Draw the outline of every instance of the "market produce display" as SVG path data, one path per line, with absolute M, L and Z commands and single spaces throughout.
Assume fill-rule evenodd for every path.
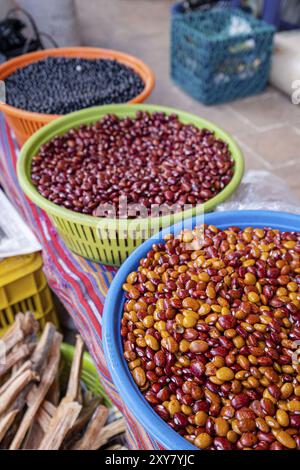
M 134 212 L 134 217 L 146 217 L 150 215 L 154 205 L 164 206 L 167 213 L 172 205 L 172 212 L 181 211 L 186 204 L 192 206 L 206 202 L 221 192 L 232 179 L 234 171 L 234 162 L 227 143 L 216 137 L 214 133 L 207 129 L 201 129 L 191 124 L 183 124 L 175 114 L 170 115 L 160 112 L 151 113 L 138 111 L 135 118 L 121 119 L 114 115 L 107 115 L 94 124 L 81 126 L 51 140 L 43 145 L 32 161 L 32 181 L 41 195 L 56 204 L 80 213 L 112 217 L 115 214 L 99 212 L 99 205 L 110 204 L 116 215 L 131 217 L 131 212 L 123 214 L 119 199 L 126 196 L 128 205 L 140 204 L 146 211 Z
M 115 60 L 101 59 L 91 59 L 59 57 L 46 57 L 46 58 L 30 64 L 17 70 L 5 79 L 7 104 L 23 110 L 39 113 L 61 115 L 92 106 L 115 103 L 123 103 L 129 101 L 141 93 L 145 86 L 141 77 L 131 68 Z
M 264 450 L 284 450 L 300 448 L 300 387 L 299 383 L 300 371 L 299 361 L 295 357 L 300 338 L 299 312 L 300 302 L 300 233 L 249 227 L 242 230 L 236 227 L 221 230 L 211 225 L 205 225 L 193 231 L 186 230 L 177 237 L 167 236 L 165 242 L 153 246 L 136 271 L 129 274 L 123 287 L 126 299 L 121 328 L 125 357 L 134 380 L 146 399 L 162 419 L 181 435 L 201 449 L 214 450 L 247 449 Z
M 62 449 L 85 450 L 94 450 L 112 445 L 115 450 L 124 446 L 113 438 L 125 433 L 125 423 L 123 417 L 112 422 L 109 410 L 103 396 L 97 396 L 90 392 L 81 380 L 81 376 L 84 347 L 82 339 L 78 335 L 71 368 L 66 372 L 61 355 L 62 336 L 51 323 L 47 323 L 40 337 L 37 336 L 38 324 L 31 313 L 17 314 L 15 322 L 0 340 L 6 355 L 6 360 L 1 362 L 0 369 L 0 448 L 13 450 L 22 449 L 55 450 Z

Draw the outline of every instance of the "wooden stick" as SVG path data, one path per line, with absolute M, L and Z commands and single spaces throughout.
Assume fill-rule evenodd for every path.
M 1 420 L 0 418 L 0 443 L 4 437 L 9 429 L 18 413 L 18 410 L 8 412 Z
M 19 412 L 16 416 L 12 424 L 6 433 L 5 437 L 2 439 L 1 446 L 2 449 L 9 449 L 10 444 L 17 430 L 22 418 L 22 412 Z M 12 411 L 14 410 L 9 410 Z
M 65 439 L 63 444 L 63 448 L 69 449 L 79 438 L 81 433 L 94 414 L 96 410 L 100 403 L 101 397 L 95 397 L 89 402 L 87 406 L 83 407 L 81 412 L 73 427 L 69 431 Z
M 49 354 L 49 351 L 52 346 L 54 336 L 56 332 L 55 326 L 51 323 L 47 323 L 45 327 L 41 337 L 32 355 L 31 360 L 33 363 L 33 367 L 35 371 L 40 372 L 45 362 L 45 361 Z
M 18 378 L 24 371 L 30 369 L 32 365 L 31 361 L 29 360 L 27 360 L 18 370 L 15 374 L 11 375 L 11 377 L 5 382 L 3 384 L 0 388 L 0 395 Z
M 101 434 L 94 436 L 96 437 L 95 444 L 95 449 L 98 449 L 105 445 L 108 441 L 114 437 L 115 437 L 120 434 L 123 434 L 126 430 L 126 423 L 124 418 L 122 418 L 104 427 L 100 433 Z
M 36 418 L 36 420 L 42 429 L 45 434 L 48 431 L 51 419 L 52 416 L 48 414 L 46 410 L 45 410 L 42 405 L 37 413 Z
M 5 346 L 6 354 L 18 343 L 24 339 L 24 333 L 22 329 L 22 323 L 24 319 L 24 315 L 22 314 L 18 314 L 15 319 L 14 323 L 13 324 L 6 332 L 2 337 L 1 340 L 4 344 Z
M 31 370 L 26 370 L 4 391 L 0 397 L 0 415 L 5 412 L 8 408 L 15 400 L 21 391 L 31 382 L 38 380 L 37 374 Z
M 45 434 L 48 430 L 51 419 L 54 415 L 56 411 L 56 407 L 51 403 L 46 400 L 45 400 L 41 406 L 40 407 L 36 415 L 36 421 L 40 426 Z M 29 405 L 32 404 L 31 398 L 29 398 L 34 390 L 31 390 L 27 398 L 27 402 Z
M 82 407 L 80 404 L 63 399 L 61 403 L 58 407 L 56 412 L 50 422 L 48 430 L 41 442 L 38 448 L 40 450 L 58 450 L 61 446 L 64 439 L 68 431 L 74 424 L 80 412 Z
M 15 317 L 20 319 L 21 323 L 21 327 L 24 334 L 24 338 L 23 341 L 27 344 L 35 344 L 36 346 L 37 340 L 37 333 L 39 329 L 39 325 L 33 314 L 27 311 L 23 317 L 23 314 L 19 314 Z M 24 358 L 22 358 L 17 362 L 15 363 L 12 369 L 12 374 L 16 373 L 16 371 L 20 368 L 24 361 Z M 14 346 L 13 351 L 17 350 L 22 345 L 22 341 Z
M 17 410 L 17 408 L 20 412 L 24 407 L 26 403 L 26 398 L 31 389 L 33 385 L 33 382 L 31 382 L 25 386 L 11 406 L 10 409 L 11 410 Z M 37 378 L 37 380 L 38 382 L 39 378 L 38 374 L 34 372 Z
M 18 361 L 12 366 L 11 374 L 13 375 L 19 370 L 23 363 L 25 358 L 23 358 Z M 18 343 L 12 350 L 13 353 L 17 353 L 15 352 L 19 350 L 18 349 L 22 346 L 22 343 Z
M 60 388 L 60 382 L 59 373 L 58 373 L 55 378 L 48 392 L 47 397 L 46 397 L 48 402 L 51 402 L 54 406 L 58 406 L 58 405 L 60 401 L 60 393 L 61 395 Z
M 36 450 L 39 446 L 44 436 L 44 433 L 42 429 L 37 421 L 34 421 L 31 426 L 27 434 L 23 444 L 22 449 L 27 450 Z
M 43 333 L 37 345 L 31 358 L 32 364 L 33 362 L 32 368 L 36 374 L 38 376 L 43 368 L 51 346 L 53 341 L 54 335 L 57 332 L 53 324 L 47 323 Z M 19 395 L 12 405 L 10 409 L 15 409 L 22 410 L 26 402 L 26 399 L 32 387 L 32 383 L 29 383 L 20 393 Z
M 5 364 L 1 365 L 0 366 L 0 377 L 1 377 L 7 373 L 13 366 L 21 360 L 24 359 L 30 355 L 32 351 L 34 346 L 32 345 L 23 344 L 16 349 L 13 349 L 11 353 L 7 356 Z
M 78 397 L 82 364 L 82 360 L 84 348 L 84 344 L 82 339 L 78 334 L 76 341 L 75 350 L 68 383 L 66 395 L 58 406 L 55 414 L 49 424 L 49 428 L 41 444 L 40 448 L 44 450 L 54 450 L 60 448 L 69 430 L 72 428 L 78 417 L 82 408 L 82 405 L 75 401 Z
M 35 318 L 32 312 L 26 312 L 25 314 L 24 321 L 22 327 L 23 331 L 26 336 L 32 334 L 37 334 L 39 330 L 39 324 L 37 320 Z
M 56 411 L 56 407 L 50 402 L 46 400 L 43 403 L 42 408 L 49 414 L 52 418 Z
M 84 349 L 84 343 L 81 337 L 78 334 L 76 338 L 76 343 L 74 356 L 71 368 L 66 395 L 66 398 L 70 401 L 76 401 L 78 398 L 80 384 L 80 380 L 82 364 L 82 360 Z
M 88 425 L 83 437 L 72 446 L 72 450 L 97 450 L 103 445 L 102 442 L 106 443 L 109 438 L 109 433 L 106 429 L 106 434 L 103 434 L 103 431 L 110 426 L 110 425 L 105 428 L 103 428 L 107 420 L 109 412 L 108 408 L 107 408 L 102 405 L 100 405 L 97 409 Z M 120 426 L 120 420 L 117 420 L 118 426 L 116 426 L 111 430 L 113 437 L 118 429 L 118 433 L 123 432 Z
M 46 395 L 56 375 L 59 364 L 60 356 L 60 347 L 62 340 L 62 335 L 55 332 L 53 344 L 50 351 L 50 357 L 44 372 L 41 378 L 40 384 L 29 393 L 34 397 L 24 416 L 20 426 L 16 434 L 10 447 L 11 450 L 15 450 L 19 449 L 34 418 Z

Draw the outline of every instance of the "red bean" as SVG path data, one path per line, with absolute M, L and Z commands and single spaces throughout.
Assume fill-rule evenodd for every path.
M 291 414 L 290 417 L 290 426 L 293 428 L 299 429 L 300 427 L 300 414 Z
M 111 115 L 105 116 L 97 123 L 70 130 L 64 135 L 57 137 L 41 147 L 38 155 L 33 158 L 32 169 L 32 180 L 42 195 L 57 204 L 81 213 L 106 217 L 114 217 L 114 212 L 122 216 L 125 208 L 120 199 L 126 197 L 129 209 L 127 217 L 146 217 L 141 211 L 136 213 L 133 204 L 140 204 L 148 216 L 158 203 L 166 213 L 174 205 L 173 211 L 182 209 L 185 204 L 201 204 L 218 194 L 230 181 L 233 175 L 233 161 L 228 145 L 219 139 L 209 129 L 200 129 L 190 124 L 182 124 L 176 115 L 167 116 L 163 113 L 149 113 L 139 111 L 135 118 L 120 119 Z M 176 265 L 176 253 L 170 264 Z M 103 204 L 112 206 L 105 209 Z
M 155 244 L 139 267 L 128 279 L 132 284 L 123 286 L 126 292 L 133 291 L 133 298 L 125 303 L 121 332 L 124 343 L 124 356 L 131 365 L 130 369 L 139 381 L 142 392 L 161 417 L 175 430 L 197 446 L 208 450 L 229 449 L 281 450 L 300 448 L 298 407 L 300 367 L 293 364 L 294 342 L 300 335 L 300 329 L 293 315 L 294 307 L 288 308 L 287 304 L 298 305 L 296 292 L 300 283 L 300 261 L 289 242 L 300 239 L 300 234 L 285 234 L 269 229 L 248 229 L 241 231 L 236 226 L 223 231 L 211 226 L 204 226 L 204 242 L 201 250 L 187 250 L 182 235 L 177 238 L 171 237 L 165 243 Z M 258 247 L 271 244 L 272 248 L 261 256 Z M 269 298 L 264 293 L 265 286 L 270 286 L 265 292 L 273 295 Z M 270 301 L 278 297 L 279 301 L 272 306 Z M 279 270 L 280 282 L 273 276 Z M 151 292 L 146 288 L 154 280 Z M 283 298 L 286 306 L 278 306 Z M 170 316 L 166 316 L 166 309 L 171 309 Z M 185 239 L 190 239 L 188 232 Z
M 231 401 L 232 406 L 237 410 L 243 407 L 249 406 L 248 405 L 250 401 L 248 395 L 245 393 L 241 393 L 241 394 L 234 396 Z
M 188 425 L 188 421 L 186 417 L 186 416 L 179 412 L 174 414 L 174 422 L 177 427 L 182 428 L 186 427 Z
M 214 446 L 216 450 L 224 450 L 222 451 L 228 450 L 232 450 L 232 444 L 226 438 L 222 437 L 216 437 L 214 440 Z

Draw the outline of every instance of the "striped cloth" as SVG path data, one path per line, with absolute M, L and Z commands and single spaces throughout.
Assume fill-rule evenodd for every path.
M 104 300 L 110 284 L 117 269 L 92 262 L 70 252 L 58 235 L 46 214 L 26 199 L 18 183 L 16 173 L 16 163 L 19 150 L 11 131 L 0 112 L 0 183 L 13 204 L 37 236 L 43 248 L 44 271 L 50 286 L 62 302 L 71 316 L 78 330 L 82 336 L 96 364 L 102 382 L 113 403 L 124 413 L 128 423 L 128 446 L 133 449 L 156 449 L 160 448 L 135 420 L 121 400 L 110 377 L 105 361 L 102 344 L 102 316 Z

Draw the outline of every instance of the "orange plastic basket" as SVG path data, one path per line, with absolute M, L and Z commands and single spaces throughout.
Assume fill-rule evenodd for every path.
M 12 74 L 18 69 L 26 66 L 31 63 L 36 62 L 46 57 L 52 56 L 67 57 L 78 57 L 88 59 L 97 59 L 101 58 L 115 60 L 131 68 L 140 75 L 145 84 L 144 90 L 128 103 L 142 103 L 150 94 L 154 86 L 154 75 L 151 69 L 142 61 L 130 55 L 116 51 L 107 49 L 84 47 L 72 47 L 70 48 L 64 48 L 50 49 L 26 54 L 8 61 L 0 66 L 0 80 L 4 80 Z M 4 114 L 8 123 L 14 131 L 18 143 L 22 146 L 29 137 L 42 127 L 60 116 L 56 115 L 44 114 L 26 111 L 13 107 L 0 101 L 0 109 Z

